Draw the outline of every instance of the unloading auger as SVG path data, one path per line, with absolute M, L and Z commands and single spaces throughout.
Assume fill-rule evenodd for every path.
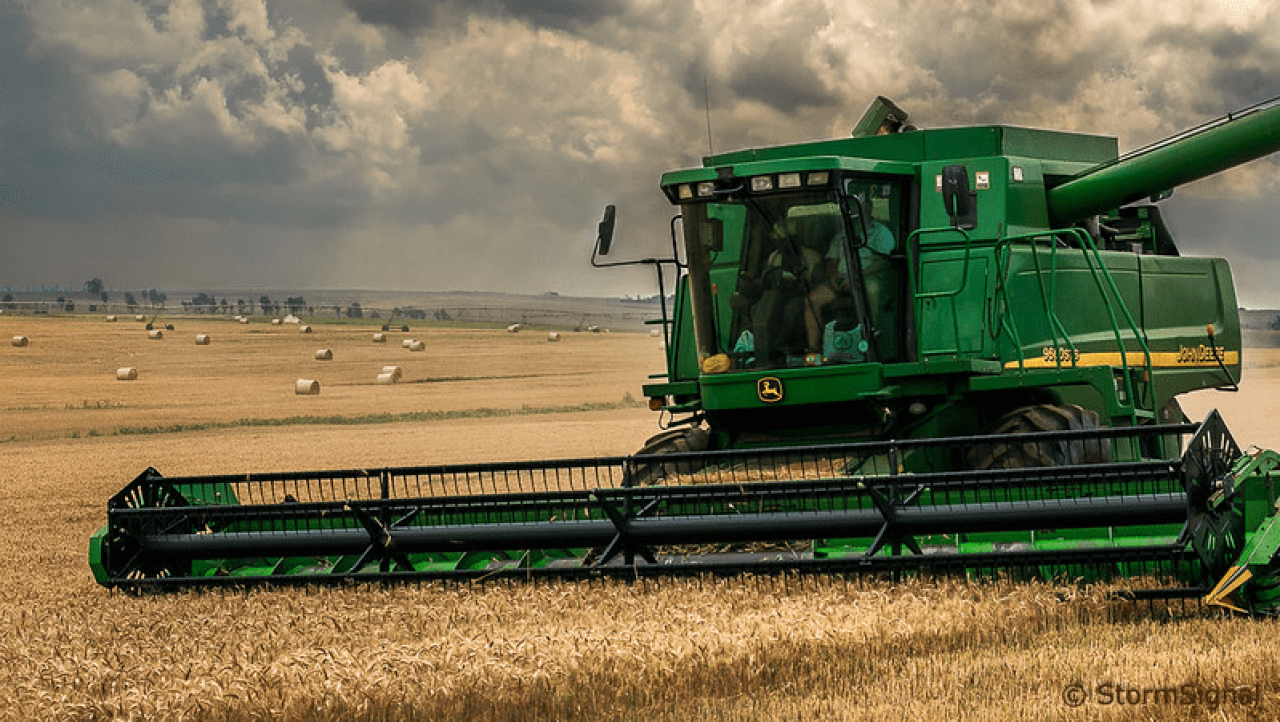
M 500 464 L 478 464 L 235 476 L 165 477 L 150 468 L 109 501 L 108 523 L 91 541 L 91 564 L 98 583 L 132 590 L 193 586 L 443 579 L 654 577 L 794 573 L 865 575 L 947 574 L 1081 580 L 1154 576 L 1177 582 L 1176 596 L 1206 596 L 1208 601 L 1260 613 L 1280 608 L 1275 552 L 1280 540 L 1276 518 L 1280 457 L 1270 451 L 1243 455 L 1215 412 L 1200 424 L 779 448 Z M 1022 447 L 1089 446 L 1107 450 L 1114 461 L 1074 466 L 956 470 L 975 448 L 1000 445 Z M 1149 458 L 1143 451 L 1172 436 L 1185 441 L 1185 451 L 1176 458 Z

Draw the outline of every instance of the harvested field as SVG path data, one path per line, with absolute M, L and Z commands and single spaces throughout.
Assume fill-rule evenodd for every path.
M 0 318 L 0 337 L 24 332 L 40 342 L 0 350 L 0 549 L 10 571 L 0 578 L 0 719 L 143 720 L 444 720 L 1267 719 L 1280 704 L 1275 645 L 1280 623 L 1225 618 L 1129 618 L 1097 589 L 1005 584 L 849 583 L 833 580 L 676 581 L 653 584 L 438 585 L 208 592 L 134 597 L 95 586 L 87 568 L 87 537 L 104 522 L 106 499 L 149 465 L 168 475 L 273 471 L 620 454 L 632 451 L 654 430 L 654 415 L 638 403 L 640 383 L 662 363 L 656 340 L 643 333 L 562 333 L 558 344 L 541 334 L 509 334 L 504 329 L 414 328 L 424 352 L 370 342 L 371 327 L 318 323 L 308 336 L 291 326 L 177 319 L 174 340 L 150 341 L 140 327 L 88 318 Z M 1193 394 L 1183 405 L 1194 419 L 1217 404 L 1241 444 L 1280 448 L 1280 350 L 1247 352 L 1242 394 Z M 295 396 L 292 383 L 303 376 L 322 382 L 318 396 Z M 402 367 L 401 383 L 381 386 L 374 379 L 386 364 Z M 118 383 L 116 369 L 136 366 L 138 381 Z M 334 350 L 334 360 L 316 364 L 317 343 Z M 199 347 L 187 339 L 208 332 L 217 342 Z

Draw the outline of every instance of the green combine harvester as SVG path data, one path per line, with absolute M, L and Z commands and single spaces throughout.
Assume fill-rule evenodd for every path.
M 1176 187 L 1280 150 L 1280 104 L 1269 101 L 1120 158 L 1114 138 L 1004 126 L 915 129 L 897 106 L 879 97 L 849 138 L 724 153 L 662 176 L 662 190 L 676 207 L 670 258 L 607 263 L 616 215 L 607 208 L 592 261 L 599 266 L 643 263 L 656 268 L 660 295 L 674 268 L 674 302 L 661 310 L 668 369 L 643 388 L 665 431 L 631 457 L 224 476 L 166 477 L 149 468 L 109 501 L 107 525 L 90 539 L 91 568 L 100 584 L 127 589 L 408 579 L 579 578 L 790 573 L 873 575 L 949 574 L 1085 580 L 1155 576 L 1173 583 L 1148 596 L 1189 597 L 1260 614 L 1280 612 L 1279 454 L 1243 453 L 1216 414 L 1192 424 L 1178 407 L 1178 395 L 1205 388 L 1234 390 L 1241 366 L 1241 334 L 1231 273 L 1223 259 L 1181 257 L 1155 203 Z

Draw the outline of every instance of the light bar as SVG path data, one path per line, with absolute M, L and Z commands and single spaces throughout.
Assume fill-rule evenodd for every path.
M 773 179 L 769 176 L 756 176 L 751 178 L 751 190 L 755 192 L 769 191 L 773 189 Z

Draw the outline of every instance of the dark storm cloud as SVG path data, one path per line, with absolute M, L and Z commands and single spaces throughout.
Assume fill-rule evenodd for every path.
M 457 24 L 474 15 L 517 19 L 526 21 L 537 27 L 570 31 L 578 31 L 602 19 L 618 14 L 627 4 L 621 0 L 343 0 L 362 21 L 412 34 L 419 31 Z

